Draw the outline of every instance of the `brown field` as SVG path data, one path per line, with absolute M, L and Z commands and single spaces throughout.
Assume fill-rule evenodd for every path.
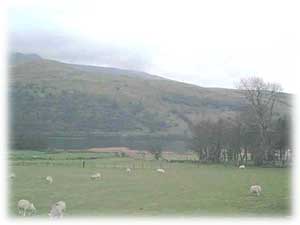
M 86 150 L 89 152 L 106 153 L 119 153 L 119 154 L 123 153 L 130 157 L 135 158 L 149 157 L 150 155 L 147 151 L 135 150 L 131 149 L 127 147 L 110 147 L 106 148 L 93 148 Z

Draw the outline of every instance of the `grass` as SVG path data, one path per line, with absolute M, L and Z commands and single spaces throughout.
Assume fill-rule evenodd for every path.
M 114 158 L 100 158 L 87 161 L 86 168 L 80 168 L 80 160 L 65 160 L 65 164 L 58 166 L 39 164 L 40 160 L 35 160 L 31 166 L 10 164 L 10 172 L 16 173 L 16 178 L 10 181 L 9 209 L 12 215 L 17 215 L 16 203 L 21 199 L 27 199 L 35 204 L 37 211 L 37 217 L 46 217 L 51 205 L 54 201 L 64 200 L 67 204 L 66 216 L 203 216 L 290 216 L 290 169 L 248 167 L 244 171 L 232 166 L 214 165 L 196 165 L 184 163 L 169 163 L 165 162 L 161 165 L 167 170 L 165 174 L 158 174 L 154 169 L 160 167 L 162 162 L 135 160 L 128 158 Z M 262 195 L 258 197 L 250 194 L 248 189 L 253 180 L 259 183 L 263 189 Z M 89 180 L 90 175 L 99 171 L 104 178 L 98 181 Z M 54 177 L 54 182 L 50 185 L 46 183 L 45 178 L 48 174 Z M 125 170 L 126 166 L 137 167 L 128 175 Z
M 9 159 L 14 161 L 19 160 L 29 161 L 30 160 L 65 160 L 86 159 L 91 159 L 104 158 L 113 157 L 116 155 L 113 153 L 102 153 L 92 152 L 72 151 L 73 152 L 67 151 L 57 151 L 36 151 L 24 150 L 20 150 L 18 151 L 14 151 L 10 154 Z

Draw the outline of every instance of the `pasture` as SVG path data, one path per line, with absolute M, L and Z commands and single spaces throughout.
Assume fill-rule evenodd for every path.
M 113 154 L 103 153 L 59 153 L 49 154 L 31 151 L 20 151 L 9 155 L 9 173 L 16 173 L 16 179 L 9 179 L 9 211 L 11 216 L 19 216 L 16 205 L 19 199 L 27 199 L 33 203 L 37 209 L 36 217 L 46 217 L 51 204 L 62 199 L 67 203 L 66 217 L 79 216 L 195 216 L 287 216 L 291 215 L 291 192 L 290 187 L 291 181 L 289 168 L 264 168 L 248 167 L 242 170 L 230 165 L 198 165 L 190 163 L 174 163 L 149 160 L 136 159 L 125 157 L 117 157 Z M 260 197 L 249 193 L 249 188 L 254 180 L 264 188 Z M 99 180 L 91 180 L 90 175 L 99 172 L 103 177 Z M 53 184 L 48 184 L 44 178 L 50 174 L 53 178 Z M 157 173 L 156 169 L 161 167 L 167 170 L 165 174 Z M 87 162 L 85 168 L 80 167 L 82 158 Z M 133 168 L 131 173 L 126 172 L 127 167 Z

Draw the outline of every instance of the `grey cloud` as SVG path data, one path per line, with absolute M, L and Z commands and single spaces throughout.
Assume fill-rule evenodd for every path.
M 151 66 L 151 56 L 146 54 L 144 49 L 140 49 L 135 46 L 129 47 L 122 47 L 122 44 L 112 43 L 107 44 L 100 42 L 94 42 L 89 40 L 85 40 L 62 33 L 47 32 L 40 30 L 41 31 L 23 32 L 13 32 L 9 34 L 9 49 L 12 51 L 17 51 L 27 53 L 35 53 L 47 58 L 59 60 L 70 63 L 81 64 L 103 65 L 127 69 L 147 71 Z

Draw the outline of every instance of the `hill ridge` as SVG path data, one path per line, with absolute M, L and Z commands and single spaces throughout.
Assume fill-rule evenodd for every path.
M 73 137 L 86 137 L 87 139 L 76 144 L 77 146 L 100 147 L 101 143 L 105 147 L 115 147 L 108 143 L 107 135 L 112 137 L 112 143 L 119 146 L 138 148 L 146 144 L 147 140 L 146 136 L 155 138 L 167 144 L 168 148 L 183 148 L 184 144 L 175 141 L 188 138 L 190 134 L 189 123 L 195 123 L 204 119 L 228 118 L 243 110 L 246 105 L 246 101 L 239 90 L 220 88 L 208 88 L 167 79 L 160 79 L 134 74 L 127 74 L 122 70 L 114 70 L 115 74 L 108 70 L 103 70 L 93 67 L 68 64 L 50 60 L 33 57 L 34 60 L 26 60 L 11 67 L 11 86 L 12 132 L 15 139 L 22 136 L 41 134 L 51 139 L 52 146 L 57 146 L 62 137 L 69 138 L 69 142 L 75 142 Z M 291 109 L 290 105 L 291 95 L 282 93 L 278 103 L 275 107 L 275 113 L 280 114 L 290 113 Z M 92 143 L 98 143 L 92 146 L 88 146 Z M 136 143 L 131 146 L 127 143 Z

